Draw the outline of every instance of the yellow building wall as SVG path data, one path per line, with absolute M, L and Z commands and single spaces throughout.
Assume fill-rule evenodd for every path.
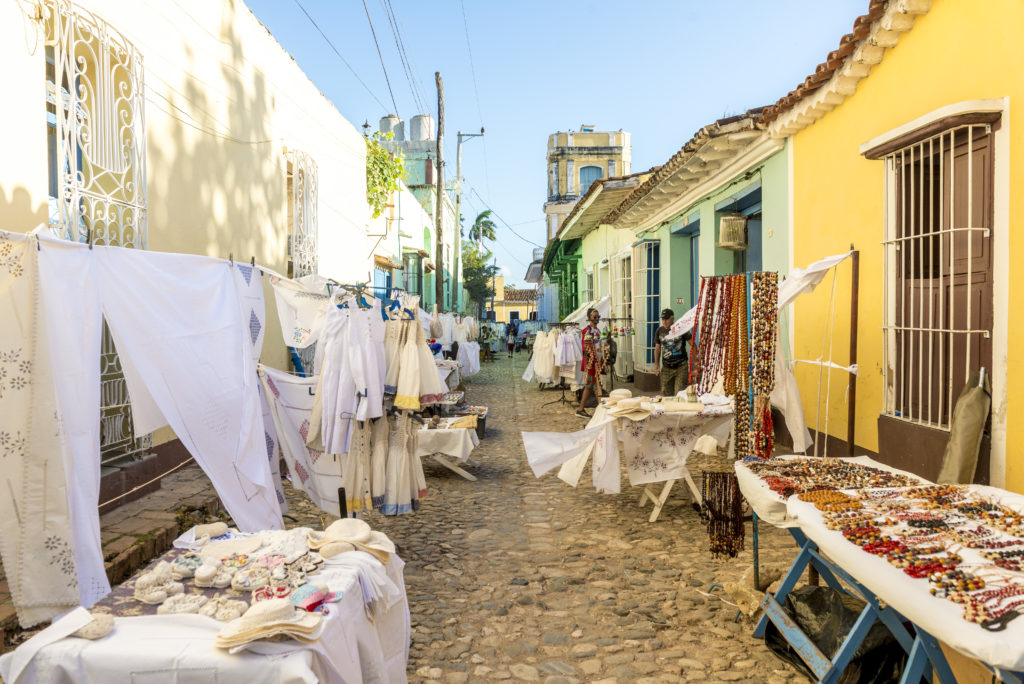
M 844 103 L 793 137 L 793 265 L 802 267 L 826 255 L 844 252 L 853 244 L 860 250 L 860 276 L 856 445 L 877 452 L 877 418 L 883 407 L 883 302 L 884 162 L 867 160 L 858 153 L 862 143 L 946 105 L 968 100 L 1008 97 L 1013 104 L 1001 122 L 1011 133 L 1009 188 L 1022 188 L 1020 169 L 1024 169 L 1024 146 L 1017 132 L 1024 129 L 1024 52 L 1017 33 L 1024 22 L 1024 4 L 1016 0 L 992 0 L 982 3 L 936 0 L 928 14 L 921 16 Z M 1011 354 L 1007 360 L 1006 447 L 1006 487 L 1024 492 L 1024 431 L 1012 428 L 1024 414 L 1024 364 Z M 813 294 L 800 297 L 795 306 L 795 358 L 817 358 L 822 354 L 824 329 L 831 286 L 831 275 Z M 836 362 L 845 365 L 849 335 L 850 269 L 848 261 L 838 268 L 834 353 Z M 833 371 L 828 433 L 846 439 L 848 406 L 843 402 L 847 375 Z M 818 369 L 799 364 L 796 371 L 809 427 L 814 427 L 817 416 Z M 1021 249 L 1015 218 L 1024 210 L 1024 194 L 1013 190 L 1009 198 L 1009 254 Z M 995 299 L 998 303 L 1001 291 L 1013 293 L 1022 280 L 1012 269 L 1009 282 L 995 282 Z M 1011 341 L 1024 333 L 1024 316 L 1009 319 L 1008 337 Z M 996 147 L 996 206 L 998 215 L 1000 196 L 998 170 L 1001 151 Z M 1016 304 L 1011 294 L 1009 312 Z M 997 371 L 1002 359 L 994 358 Z M 1001 478 L 993 471 L 993 483 Z

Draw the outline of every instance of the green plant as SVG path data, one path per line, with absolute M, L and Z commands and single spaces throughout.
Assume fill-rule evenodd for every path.
M 372 217 L 376 218 L 380 216 L 388 204 L 391 193 L 398 190 L 404 174 L 404 157 L 399 153 L 392 154 L 383 146 L 382 141 L 393 139 L 393 133 L 389 132 L 384 133 L 379 131 L 366 138 L 366 158 L 367 200 L 372 210 Z
M 468 235 L 469 239 L 478 243 L 478 246 L 482 247 L 482 241 L 487 240 L 494 241 L 496 238 L 496 225 L 491 218 L 492 210 L 488 209 L 479 213 L 469 229 Z
M 469 242 L 462 244 L 462 269 L 463 285 L 471 300 L 475 303 L 478 318 L 482 318 L 483 304 L 494 295 L 493 280 L 498 271 L 497 266 L 488 263 L 492 256 L 490 251 L 478 248 L 476 244 Z

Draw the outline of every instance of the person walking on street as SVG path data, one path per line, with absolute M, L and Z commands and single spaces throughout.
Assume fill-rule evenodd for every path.
M 673 309 L 667 308 L 661 312 L 661 325 L 656 332 L 655 341 L 655 369 L 660 375 L 662 397 L 670 397 L 685 389 L 688 383 L 688 357 L 686 347 L 686 343 L 692 339 L 691 333 L 687 332 L 682 335 L 669 340 L 665 340 L 675 320 Z
M 506 337 L 506 341 L 508 353 L 508 358 L 513 358 L 513 352 L 515 348 L 515 344 L 516 340 L 514 332 L 510 329 L 507 333 Z
M 579 407 L 575 414 L 579 417 L 589 418 L 590 414 L 585 411 L 585 405 L 591 395 L 600 400 L 600 377 L 604 372 L 604 357 L 599 348 L 601 334 L 598 327 L 600 315 L 594 307 L 587 310 L 588 326 L 584 328 L 581 335 L 582 341 L 582 356 L 581 369 L 583 373 L 585 386 L 581 396 Z

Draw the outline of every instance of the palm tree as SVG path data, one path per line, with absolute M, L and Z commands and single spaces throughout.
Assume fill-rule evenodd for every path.
M 482 248 L 482 241 L 486 239 L 492 241 L 496 240 L 496 225 L 491 218 L 492 210 L 488 209 L 479 213 L 469 231 L 469 240 L 477 242 L 478 248 Z

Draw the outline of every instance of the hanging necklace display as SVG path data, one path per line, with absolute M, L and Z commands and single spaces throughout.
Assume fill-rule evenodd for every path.
M 711 552 L 714 557 L 725 555 L 733 558 L 743 549 L 745 532 L 742 509 L 743 499 L 734 471 L 707 471 L 703 473 L 702 486 L 702 514 L 707 526 Z
M 752 438 L 754 455 L 760 459 L 770 458 L 774 445 L 774 435 L 769 396 L 774 387 L 775 376 L 774 369 L 778 323 L 778 274 L 773 272 L 753 272 L 751 278 L 750 347 L 751 351 L 750 382 L 753 398 L 753 423 Z

